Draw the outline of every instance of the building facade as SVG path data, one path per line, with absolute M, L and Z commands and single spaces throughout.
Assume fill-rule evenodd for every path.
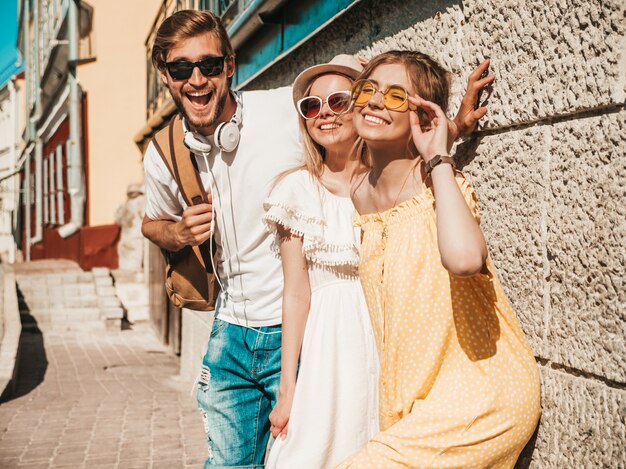
M 143 43 L 157 2 L 148 0 L 120 3 L 101 0 L 21 0 L 19 4 L 19 47 L 24 60 L 26 88 L 24 149 L 19 159 L 21 202 L 18 212 L 21 229 L 17 242 L 25 260 L 48 258 L 68 258 L 76 261 L 85 269 L 97 266 L 116 267 L 119 228 L 114 222 L 115 209 L 125 201 L 127 185 L 142 181 L 141 154 L 131 140 L 137 125 L 143 121 L 144 84 Z
M 236 87 L 247 89 L 264 89 L 290 84 L 303 68 L 327 61 L 340 52 L 370 57 L 389 49 L 416 49 L 433 55 L 453 73 L 452 114 L 458 106 L 468 75 L 481 59 L 490 56 L 497 80 L 489 100 L 489 112 L 475 136 L 457 146 L 455 156 L 477 189 L 482 222 L 492 257 L 534 352 L 541 372 L 543 414 L 537 433 L 528 445 L 517 467 L 548 468 L 577 467 L 626 467 L 626 411 L 626 287 L 626 213 L 623 202 L 626 198 L 626 3 L 616 0 L 521 1 L 505 3 L 494 0 L 432 1 L 408 0 L 365 0 L 350 2 L 302 0 L 298 1 L 223 1 L 204 6 L 224 16 L 237 53 Z M 148 79 L 148 120 L 135 139 L 142 145 L 174 110 L 155 79 Z
M 20 202 L 18 158 L 23 148 L 23 141 L 21 137 L 24 129 L 24 74 L 20 73 L 12 77 L 8 81 L 0 90 L 0 258 L 10 263 L 15 262 L 18 257 L 17 246 L 13 235 L 19 231 L 17 212 Z

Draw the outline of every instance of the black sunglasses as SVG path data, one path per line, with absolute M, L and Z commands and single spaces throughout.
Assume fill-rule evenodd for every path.
M 164 63 L 171 78 L 175 80 L 186 80 L 191 76 L 195 67 L 198 67 L 201 73 L 206 77 L 213 77 L 221 74 L 224 68 L 224 64 L 225 57 L 208 57 L 196 62 L 192 62 L 183 60 Z

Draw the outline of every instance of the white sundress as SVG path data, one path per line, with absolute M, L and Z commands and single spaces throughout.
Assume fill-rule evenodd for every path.
M 270 469 L 323 469 L 332 467 L 360 449 L 378 432 L 378 360 L 375 341 L 363 292 L 358 276 L 358 254 L 359 230 L 353 226 L 354 206 L 349 198 L 334 195 L 327 190 L 306 171 L 300 170 L 286 176 L 278 183 L 264 203 L 266 212 L 264 220 L 268 229 L 275 234 L 274 248 L 277 254 L 280 246 L 276 226 L 281 225 L 303 238 L 303 252 L 307 260 L 311 291 L 310 309 L 305 329 L 294 397 L 286 440 L 278 439 L 271 448 L 266 465 Z

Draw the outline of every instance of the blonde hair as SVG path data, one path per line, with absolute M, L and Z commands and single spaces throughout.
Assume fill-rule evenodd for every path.
M 321 177 L 324 169 L 325 151 L 324 147 L 313 140 L 308 131 L 305 119 L 299 115 L 299 130 L 304 156 L 304 163 L 294 168 L 289 169 L 279 174 L 273 183 L 272 188 L 287 175 L 300 170 L 306 170 L 318 181 Z M 359 136 L 356 140 L 350 152 L 360 155 L 361 163 L 368 167 L 371 167 L 370 159 L 363 141 Z M 327 75 L 336 75 L 345 77 L 352 83 L 354 79 L 338 72 L 327 72 L 313 77 L 306 89 L 304 96 L 309 96 L 312 85 L 319 77 Z

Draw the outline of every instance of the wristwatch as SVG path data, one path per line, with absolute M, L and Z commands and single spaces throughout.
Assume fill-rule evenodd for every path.
M 441 164 L 450 164 L 454 170 L 456 167 L 454 160 L 450 156 L 446 155 L 441 155 L 437 154 L 431 159 L 427 162 L 425 166 L 426 174 L 429 175 L 435 167 Z

